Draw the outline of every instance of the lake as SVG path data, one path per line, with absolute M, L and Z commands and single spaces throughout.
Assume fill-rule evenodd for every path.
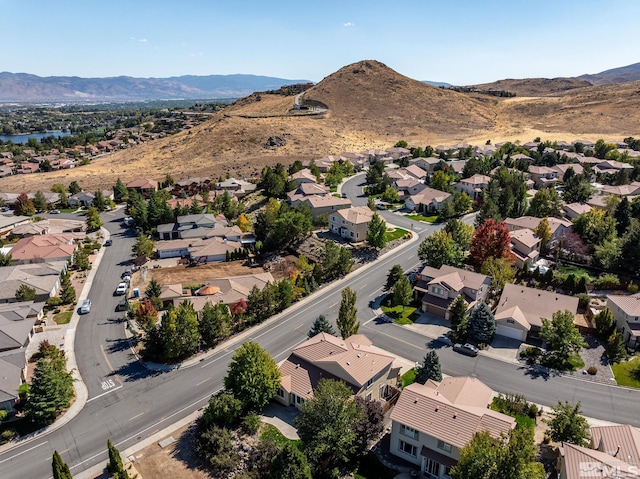
M 6 142 L 11 141 L 17 144 L 26 144 L 30 138 L 34 138 L 39 141 L 43 138 L 49 136 L 61 137 L 64 136 L 69 136 L 72 134 L 69 132 L 54 131 L 56 132 L 37 133 L 14 135 L 0 135 L 0 140 Z

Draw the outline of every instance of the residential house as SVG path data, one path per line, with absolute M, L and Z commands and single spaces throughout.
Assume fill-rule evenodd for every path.
M 244 275 L 231 277 L 210 279 L 205 281 L 199 295 L 188 297 L 182 295 L 173 299 L 174 307 L 187 300 L 192 303 L 196 311 L 201 311 L 207 303 L 212 304 L 224 304 L 231 306 L 242 300 L 246 301 L 253 287 L 256 287 L 261 290 L 269 283 L 273 283 L 275 281 L 272 275 L 268 272 L 249 275 Z
M 171 223 L 158 225 L 157 230 L 159 239 L 164 240 L 177 239 L 204 238 L 211 229 L 225 227 L 229 224 L 224 216 L 216 217 L 215 215 L 207 213 L 201 214 L 194 214 L 178 216 L 175 223 Z
M 72 258 L 77 248 L 72 235 L 61 235 L 43 234 L 41 235 L 31 236 L 20 239 L 11 249 L 12 264 L 26 264 L 48 262 L 70 261 Z
M 600 163 L 598 163 L 593 167 L 594 172 L 607 175 L 612 175 L 616 174 L 622 170 L 627 170 L 628 173 L 633 169 L 633 165 L 623 162 L 612 160 L 600 160 Z
M 306 183 L 302 182 L 296 190 L 287 193 L 287 200 L 290 206 L 294 207 L 308 197 L 313 196 L 327 196 L 331 195 L 329 187 L 315 183 Z
M 67 270 L 67 261 L 52 262 L 39 263 L 0 267 L 0 303 L 13 303 L 17 302 L 15 295 L 20 286 L 25 285 L 35 290 L 36 293 L 35 302 L 41 302 L 45 301 L 50 297 L 55 296 L 60 286 L 61 274 Z
M 521 153 L 517 153 L 517 154 L 511 156 L 512 161 L 522 161 L 528 164 L 533 164 L 531 163 L 535 160 L 533 158 L 527 155 Z M 507 155 L 505 154 L 504 158 L 502 159 L 506 159 Z
M 419 167 L 426 171 L 428 174 L 432 174 L 434 171 L 434 167 L 442 161 L 440 158 L 434 157 L 420 157 L 415 159 L 410 160 L 410 164 L 414 164 Z
M 305 168 L 293 174 L 289 177 L 289 181 L 296 184 L 297 187 L 304 183 L 317 183 L 317 179 L 315 175 L 312 174 L 310 169 Z
M 19 387 L 26 379 L 27 375 L 26 348 L 21 348 L 0 352 L 0 371 L 3 371 L 0 375 L 0 408 L 10 413 L 14 412 L 14 407 L 18 401 L 19 397 Z
M 452 185 L 455 190 L 461 193 L 465 193 L 473 199 L 475 200 L 479 198 L 487 187 L 491 179 L 488 175 L 475 174 L 468 178 L 461 179 L 460 181 Z
M 542 326 L 542 318 L 552 320 L 553 314 L 559 311 L 569 311 L 572 315 L 576 314 L 578 307 L 578 298 L 561 294 L 551 291 L 542 290 L 514 284 L 506 284 L 500 298 L 495 313 L 496 327 L 496 334 L 524 341 L 528 337 L 537 338 Z
M 629 425 L 607 425 L 607 426 L 590 427 L 590 447 L 584 447 L 564 442 L 561 449 L 561 455 L 558 460 L 559 479 L 579 479 L 585 477 L 619 479 L 629 479 L 638 476 L 640 469 L 640 432 L 635 428 Z
M 636 196 L 640 195 L 640 182 L 635 181 L 630 184 L 614 186 L 607 185 L 602 187 L 602 194 L 607 195 L 614 195 L 620 197 L 627 197 L 630 201 Z
M 150 179 L 142 178 L 138 178 L 126 184 L 126 189 L 132 189 L 139 193 L 143 196 L 147 198 L 154 192 L 158 190 L 159 185 L 158 181 Z
M 31 218 L 27 216 L 16 215 L 10 214 L 0 214 L 0 238 L 4 238 L 12 232 L 14 228 L 18 226 L 27 224 L 30 222 Z
M 393 388 L 398 386 L 400 367 L 394 367 L 395 356 L 374 346 L 366 336 L 358 334 L 343 339 L 324 333 L 320 333 L 292 349 L 290 356 L 280 364 L 281 384 L 275 399 L 285 405 L 294 405 L 299 408 L 306 401 L 311 399 L 320 379 L 331 379 L 343 381 L 350 387 L 354 395 L 370 400 L 384 400 L 390 397 Z
M 306 204 L 311 208 L 312 214 L 314 219 L 321 215 L 325 214 L 329 215 L 333 212 L 337 211 L 341 209 L 348 208 L 352 206 L 351 200 L 345 198 L 341 198 L 329 195 L 323 196 L 313 195 L 305 198 L 301 203 Z
M 405 201 L 405 207 L 410 210 L 414 210 L 418 212 L 434 213 L 440 210 L 445 201 L 452 199 L 452 195 L 448 193 L 428 187 L 426 187 L 415 195 L 409 196 Z
M 424 181 L 428 175 L 426 171 L 419 166 L 417 165 L 411 164 L 402 170 L 407 173 L 407 174 L 414 178 L 419 180 Z
M 388 155 L 388 156 L 392 157 L 394 161 L 403 158 L 409 157 L 411 156 L 411 152 L 409 149 L 400 147 L 391 147 L 386 150 Z
M 527 228 L 533 231 L 536 229 L 540 222 L 541 218 L 529 216 L 524 216 L 516 218 L 507 218 L 503 221 L 511 233 L 517 230 Z M 549 226 L 551 231 L 551 239 L 549 243 L 550 247 L 554 246 L 558 239 L 567 231 L 571 228 L 572 224 L 570 221 L 553 217 L 548 217 Z
M 235 196 L 239 198 L 247 194 L 248 192 L 255 191 L 257 187 L 257 185 L 248 181 L 239 179 L 229 178 L 224 181 L 216 184 L 216 189 L 221 190 L 229 191 L 233 191 Z
M 169 306 L 169 304 L 173 304 L 174 299 L 185 297 L 191 297 L 192 293 L 190 289 L 183 288 L 181 284 L 169 284 L 161 286 L 161 290 L 159 298 L 162 302 L 163 309 Z
M 545 187 L 554 186 L 559 182 L 558 175 L 558 171 L 552 168 L 545 166 L 529 166 L 529 173 L 530 177 L 534 182 L 536 188 L 540 189 Z
M 26 347 L 34 333 L 35 324 L 43 318 L 44 302 L 25 301 L 23 302 L 5 303 L 0 305 L 0 352 Z
M 381 160 L 382 159 L 388 156 L 388 152 L 386 150 L 378 149 L 371 149 L 361 152 L 365 155 L 366 155 L 370 163 Z
M 510 233 L 511 243 L 511 250 L 515 258 L 515 266 L 521 269 L 525 268 L 529 265 L 536 263 L 539 258 L 542 239 L 530 229 L 524 228 Z
M 200 263 L 221 262 L 226 260 L 228 254 L 243 248 L 243 246 L 240 242 L 232 241 L 218 237 L 196 240 L 189 245 L 188 249 L 190 258 L 194 261 Z
M 445 479 L 450 477 L 452 468 L 460 458 L 460 450 L 473 439 L 474 434 L 486 431 L 494 438 L 498 438 L 509 433 L 516 425 L 515 418 L 489 409 L 493 396 L 493 391 L 478 379 L 469 377 L 447 377 L 439 383 L 429 379 L 425 385 L 414 383 L 403 389 L 390 417 L 392 421 L 390 440 L 390 452 L 395 455 L 420 467 L 423 477 Z
M 563 180 L 564 176 L 569 169 L 573 169 L 575 174 L 583 174 L 584 170 L 583 166 L 578 163 L 567 163 L 563 164 L 558 164 L 552 167 L 551 168 L 557 172 L 557 176 L 559 180 Z
M 632 295 L 615 295 L 613 294 L 607 295 L 607 306 L 612 313 L 618 330 L 621 330 L 626 344 L 631 348 L 637 349 L 640 348 L 640 292 Z
M 356 170 L 360 170 L 365 167 L 369 165 L 369 155 L 359 152 L 344 152 L 339 155 L 342 160 L 350 162 Z
M 471 310 L 479 301 L 484 301 L 489 293 L 490 285 L 490 278 L 485 275 L 447 265 L 443 265 L 438 269 L 427 265 L 417 277 L 417 282 L 414 288 L 414 293 L 417 299 L 421 298 L 423 311 L 445 318 L 449 320 L 449 305 L 462 293 Z
M 374 212 L 369 208 L 365 206 L 360 206 L 342 209 L 332 213 L 329 216 L 329 230 L 345 239 L 354 242 L 360 242 L 365 240 L 367 235 L 368 226 L 373 216 Z
M 570 221 L 577 217 L 590 211 L 591 211 L 592 207 L 590 205 L 581 203 L 572 203 L 563 205 L 563 210 L 566 216 Z
M 409 196 L 414 196 L 419 194 L 423 190 L 428 187 L 424 183 L 414 178 L 407 179 L 399 179 L 395 181 L 392 186 L 398 191 L 400 198 L 405 198 Z

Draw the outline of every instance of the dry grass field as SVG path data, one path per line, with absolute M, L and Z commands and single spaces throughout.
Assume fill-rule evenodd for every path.
M 167 173 L 177 180 L 193 176 L 256 176 L 263 166 L 321 157 L 330 154 L 392 146 L 399 138 L 420 146 L 465 142 L 476 143 L 510 141 L 528 142 L 538 136 L 546 140 L 620 140 L 628 136 L 640 136 L 640 82 L 586 87 L 564 79 L 520 81 L 521 85 L 505 84 L 504 89 L 512 88 L 530 96 L 503 99 L 484 95 L 469 95 L 434 87 L 403 76 L 376 61 L 363 61 L 345 67 L 327 77 L 304 94 L 305 99 L 320 101 L 329 107 L 329 113 L 321 116 L 290 116 L 251 118 L 246 116 L 284 115 L 293 105 L 293 98 L 277 95 L 255 94 L 240 100 L 193 129 L 97 159 L 89 165 L 70 170 L 28 175 L 16 175 L 0 179 L 0 191 L 14 192 L 48 190 L 53 183 L 69 184 L 73 179 L 89 191 L 112 186 L 118 176 L 125 182 L 138 176 L 162 180 Z M 278 148 L 267 148 L 265 144 L 270 136 L 282 136 L 287 144 Z

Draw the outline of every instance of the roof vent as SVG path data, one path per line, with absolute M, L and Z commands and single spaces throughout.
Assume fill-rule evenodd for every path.
M 346 362 L 346 365 L 349 366 L 350 366 L 350 362 Z
M 453 416 L 453 419 L 456 419 L 457 415 L 455 413 Z
M 361 358 L 361 354 L 359 352 L 357 355 L 357 358 Z
M 418 399 L 414 399 L 414 404 L 417 404 L 418 403 Z
M 300 364 L 296 364 L 295 368 L 298 369 L 300 366 Z
M 434 410 L 436 412 L 438 412 L 438 407 L 436 406 Z

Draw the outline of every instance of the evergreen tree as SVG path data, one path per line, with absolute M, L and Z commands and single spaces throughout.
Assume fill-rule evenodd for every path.
M 393 288 L 393 304 L 396 306 L 400 305 L 404 307 L 410 305 L 413 299 L 413 290 L 409 281 L 407 277 L 403 273 L 395 284 Z
M 101 190 L 95 191 L 94 198 L 92 201 L 92 206 L 96 208 L 99 212 L 104 212 L 107 208 L 107 202 Z
M 36 290 L 30 287 L 25 284 L 21 284 L 15 294 L 16 300 L 19 301 L 30 301 L 35 300 L 36 296 Z
M 464 294 L 459 294 L 450 305 L 449 310 L 450 312 L 449 317 L 452 327 L 457 327 L 463 320 L 467 316 L 468 304 L 465 299 Z
M 81 192 L 83 190 L 82 189 L 78 183 L 78 182 L 74 180 L 69 185 L 68 190 L 71 195 L 74 195 Z
M 442 381 L 442 373 L 438 355 L 435 350 L 429 350 L 426 354 L 421 365 L 417 368 L 415 381 L 421 384 L 425 384 L 430 379 L 438 382 Z
M 128 474 L 126 471 L 118 449 L 113 445 L 110 439 L 108 439 L 108 449 L 109 461 L 107 465 L 107 468 L 111 473 L 114 477 L 114 479 L 128 479 Z
M 212 347 L 227 338 L 231 333 L 231 319 L 229 309 L 225 304 L 217 303 L 214 306 L 207 302 L 200 314 L 200 318 L 198 326 L 202 340 L 207 347 Z
M 269 478 L 274 479 L 312 479 L 310 468 L 306 457 L 303 452 L 299 450 L 297 446 L 293 445 L 289 440 L 284 445 L 272 459 L 269 471 Z
M 48 204 L 46 199 L 42 191 L 37 190 L 35 194 L 33 200 L 33 205 L 37 212 L 42 212 L 47 210 Z
M 68 406 L 73 396 L 73 378 L 65 369 L 65 361 L 56 361 L 46 358 L 41 358 L 36 364 L 27 402 L 25 406 L 25 414 L 28 419 L 39 426 L 45 426 L 53 423 L 60 412 Z
M 387 243 L 386 236 L 386 222 L 375 212 L 368 225 L 366 239 L 370 246 L 375 247 L 373 248 L 381 249 L 385 247 Z
M 607 307 L 595 315 L 594 321 L 595 323 L 597 336 L 603 340 L 609 338 L 615 327 L 613 315 L 611 311 Z
M 619 361 L 619 360 L 627 357 L 627 352 L 626 347 L 623 336 L 618 331 L 614 329 L 607 341 L 606 348 L 606 353 L 608 358 L 612 361 Z
M 618 204 L 614 213 L 614 217 L 616 221 L 616 228 L 618 236 L 621 237 L 625 234 L 631 223 L 631 210 L 630 203 L 625 195 Z
M 329 322 L 324 315 L 320 315 L 314 322 L 312 327 L 308 334 L 309 339 L 322 332 L 335 336 L 335 331 L 332 326 Z
M 341 294 L 342 298 L 337 321 L 337 325 L 343 339 L 344 339 L 358 333 L 360 323 L 357 319 L 357 309 L 355 305 L 356 301 L 356 292 L 347 287 L 348 288 L 343 289 Z
M 640 275 L 640 221 L 634 218 L 631 222 L 629 227 L 620 241 L 620 246 L 619 267 L 623 270 L 635 275 Z
M 150 299 L 153 298 L 159 298 L 159 297 L 161 293 L 161 286 L 158 281 L 154 278 L 152 278 L 149 283 L 145 291 L 145 296 Z
M 473 338 L 482 343 L 489 344 L 493 338 L 496 329 L 496 325 L 494 316 L 487 304 L 482 302 L 474 308 L 470 315 L 469 320 L 470 332 Z
M 61 457 L 56 449 L 53 455 L 52 465 L 53 475 L 53 479 L 72 479 L 72 477 L 69 466 L 63 462 Z
M 126 187 L 123 183 L 120 178 L 118 178 L 113 188 L 114 194 L 114 201 L 120 203 L 127 200 L 128 191 Z
M 93 232 L 98 231 L 103 224 L 104 224 L 100 217 L 98 210 L 94 206 L 90 206 L 87 211 L 86 218 L 87 232 Z
M 60 297 L 64 305 L 65 304 L 71 304 L 75 303 L 76 299 L 76 292 L 71 282 L 69 273 L 65 272 L 62 276 L 61 283 Z
M 394 286 L 398 281 L 400 277 L 404 275 L 403 269 L 400 265 L 396 264 L 389 270 L 384 288 L 383 289 L 384 291 L 388 291 L 392 290 Z
M 1 252 L 0 253 L 0 267 L 9 266 L 10 266 L 12 261 L 12 257 L 10 253 L 5 254 Z

